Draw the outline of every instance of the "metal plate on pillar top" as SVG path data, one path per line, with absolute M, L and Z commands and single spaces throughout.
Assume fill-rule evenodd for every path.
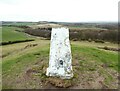
M 60 28 L 52 28 L 51 38 L 50 49 L 49 65 L 49 67 L 47 69 L 46 75 L 49 76 L 55 76 L 59 77 L 63 79 L 69 79 L 73 77 L 72 65 L 72 61 L 71 50 L 69 39 L 69 29 L 64 27 Z

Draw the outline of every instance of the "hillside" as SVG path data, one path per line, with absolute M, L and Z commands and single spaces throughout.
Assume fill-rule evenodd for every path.
M 75 41 L 71 40 L 72 61 L 73 70 L 74 76 L 72 79 L 68 80 L 63 80 L 59 78 L 55 77 L 48 77 L 44 74 L 46 74 L 46 68 L 48 67 L 49 57 L 50 40 L 46 40 L 46 38 L 44 37 L 32 36 L 24 33 L 23 31 L 27 30 L 25 29 L 27 28 L 21 28 L 10 26 L 3 26 L 4 30 L 1 31 L 4 31 L 8 36 L 3 36 L 3 40 L 6 41 L 13 41 L 20 40 L 28 38 L 33 39 L 34 37 L 34 41 L 31 41 L 16 43 L 5 45 L 0 46 L 1 49 L 2 47 L 2 56 L 1 54 L 2 60 L 2 85 L 3 89 L 55 89 L 61 88 L 72 89 L 117 89 L 118 87 L 118 76 L 119 78 L 118 71 L 118 66 L 119 68 L 118 59 L 118 51 L 120 50 L 112 50 L 114 49 L 118 49 L 118 44 L 110 42 L 104 42 L 104 43 L 92 41 L 81 40 L 77 40 Z M 16 29 L 20 31 L 16 31 L 13 29 Z
M 0 32 L 2 36 L 2 42 L 0 44 L 9 44 L 21 42 L 26 41 L 31 41 L 34 39 L 30 37 L 28 37 L 30 36 L 22 32 L 18 32 L 19 30 L 22 31 L 24 30 L 21 28 L 9 26 L 3 26 L 1 30 L 0 31 L 3 31 L 1 32 Z
M 103 88 L 107 88 L 111 89 L 113 88 L 117 88 L 117 84 L 118 80 L 117 81 L 118 71 L 117 73 L 118 67 L 118 61 L 117 52 L 107 51 L 96 48 L 99 46 L 104 46 L 115 47 L 118 45 L 106 44 L 99 44 L 95 43 L 89 44 L 89 42 L 71 42 L 72 46 L 72 62 L 74 74 L 74 78 L 70 80 L 61 80 L 58 78 L 52 78 L 46 77 L 45 72 L 46 74 L 46 68 L 48 67 L 49 55 L 49 41 L 47 40 L 36 39 L 36 41 L 23 43 L 16 44 L 3 46 L 3 53 L 4 55 L 8 55 L 3 57 L 3 88 L 18 88 L 16 89 L 22 88 L 26 89 L 27 88 L 48 88 L 52 86 L 51 88 L 67 87 L 72 88 L 89 88 L 87 89 L 94 88 L 100 89 Z M 32 46 L 35 45 L 36 43 L 36 46 Z

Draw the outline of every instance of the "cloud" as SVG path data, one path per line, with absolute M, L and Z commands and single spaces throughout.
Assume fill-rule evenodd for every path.
M 0 3 L 0 7 L 1 17 L 0 19 L 3 20 L 7 20 L 30 21 L 38 21 L 42 20 L 51 21 L 62 21 L 73 22 L 90 21 L 117 21 L 118 15 L 118 0 L 1 0 Z

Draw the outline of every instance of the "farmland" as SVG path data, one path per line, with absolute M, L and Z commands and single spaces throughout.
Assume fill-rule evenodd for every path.
M 119 42 L 118 37 L 118 30 L 117 23 L 59 23 L 51 24 L 51 22 L 49 23 L 50 22 L 43 24 L 45 23 L 43 23 L 31 26 L 31 29 L 27 29 L 26 28 L 25 33 L 29 33 L 28 34 L 37 36 L 46 38 L 50 39 L 51 31 L 50 33 L 51 29 L 51 28 L 56 27 L 62 27 L 60 26 L 68 27 L 70 31 L 70 40 L 81 41 L 89 41 L 104 42 L 102 43 L 106 42 L 110 42 L 117 43 Z M 50 28 L 45 31 L 46 29 L 45 30 L 46 26 L 48 28 Z
M 1 54 L 2 60 L 2 85 L 3 89 L 43 89 L 41 88 L 49 89 L 56 88 L 54 89 L 61 88 L 82 89 L 117 89 L 118 87 L 118 52 L 116 51 L 100 49 L 99 47 L 118 48 L 118 46 L 116 43 L 106 42 L 103 43 L 99 42 L 92 41 L 90 42 L 86 40 L 75 40 L 77 41 L 71 40 L 72 59 L 72 63 L 74 76 L 72 79 L 68 80 L 62 80 L 58 78 L 47 77 L 45 74 L 46 72 L 46 68 L 48 67 L 49 57 L 50 40 L 46 40 L 46 38 L 35 36 L 34 37 L 23 32 L 19 32 L 14 30 L 19 30 L 24 31 L 24 29 L 16 27 L 10 27 L 4 26 L 2 31 L 3 33 L 3 41 L 9 41 L 24 40 L 34 38 L 34 41 L 23 42 L 0 46 L 1 49 L 2 47 L 2 56 Z
M 29 40 L 30 38 L 27 34 L 20 32 L 15 31 L 17 30 L 21 30 L 22 32 L 22 29 L 21 28 L 13 27 L 3 26 L 1 32 L 2 30 L 1 34 L 2 32 L 1 36 L 2 34 L 2 42 L 6 42 L 4 43 L 16 41 Z

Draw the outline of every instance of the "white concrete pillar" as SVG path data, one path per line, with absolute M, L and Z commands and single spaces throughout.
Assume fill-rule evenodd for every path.
M 61 77 L 63 79 L 69 79 L 73 77 L 72 64 L 71 49 L 69 39 L 69 29 L 67 28 L 53 28 L 51 33 L 51 37 L 50 50 L 49 66 L 47 69 L 47 71 L 46 75 L 49 76 L 54 76 Z

